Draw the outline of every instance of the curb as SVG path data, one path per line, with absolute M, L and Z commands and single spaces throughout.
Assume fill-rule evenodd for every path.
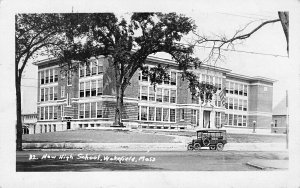
M 252 167 L 262 170 L 266 169 L 266 167 L 263 167 L 259 165 L 248 162 L 246 164 Z

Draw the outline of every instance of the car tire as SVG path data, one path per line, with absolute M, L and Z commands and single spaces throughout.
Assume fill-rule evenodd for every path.
M 201 145 L 199 143 L 195 143 L 194 146 L 195 151 L 196 150 L 200 150 L 201 149 Z
M 222 151 L 224 147 L 224 144 L 222 143 L 218 143 L 216 147 L 216 148 L 218 151 Z
M 216 150 L 216 146 L 210 146 L 210 150 Z
M 188 144 L 187 149 L 188 150 L 193 150 L 194 148 L 192 144 Z

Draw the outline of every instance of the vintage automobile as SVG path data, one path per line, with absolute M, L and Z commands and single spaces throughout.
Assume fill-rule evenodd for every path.
M 206 129 L 204 130 L 200 130 L 196 131 L 197 135 L 197 138 L 192 140 L 192 142 L 188 143 L 187 149 L 190 150 L 199 150 L 203 147 L 209 147 L 210 150 L 214 150 L 221 151 L 223 150 L 225 144 L 227 143 L 226 130 L 210 129 Z

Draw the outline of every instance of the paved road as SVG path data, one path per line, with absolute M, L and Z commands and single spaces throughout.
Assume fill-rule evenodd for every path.
M 288 152 L 256 152 L 234 151 L 225 151 L 221 152 L 205 150 L 197 151 L 165 152 L 120 152 L 84 151 L 74 151 L 27 151 L 17 152 L 17 163 L 16 167 L 17 171 L 117 171 L 122 170 L 137 171 L 135 170 L 144 171 L 217 171 L 246 171 L 261 170 L 250 166 L 246 164 L 246 163 L 252 160 L 278 160 L 278 162 L 288 159 Z

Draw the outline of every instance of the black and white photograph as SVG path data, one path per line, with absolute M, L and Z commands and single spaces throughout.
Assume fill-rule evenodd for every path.
M 3 122 L 1 129 L 1 164 L 4 168 L 1 173 L 0 187 L 202 187 L 299 187 L 299 118 L 299 48 L 296 37 L 299 26 L 296 22 L 298 17 L 296 7 L 300 5 L 299 1 L 278 2 L 276 6 L 270 7 L 250 1 L 240 7 L 231 7 L 232 3 L 226 4 L 227 8 L 217 8 L 218 3 L 168 1 L 155 4 L 145 1 L 145 7 L 138 1 L 95 2 L 69 1 L 65 3 L 32 1 L 32 7 L 24 2 L 16 1 L 12 3 L 2 0 L 0 4 L 1 32 L 1 56 L 10 56 L 0 62 L 2 95 L 0 115 Z

